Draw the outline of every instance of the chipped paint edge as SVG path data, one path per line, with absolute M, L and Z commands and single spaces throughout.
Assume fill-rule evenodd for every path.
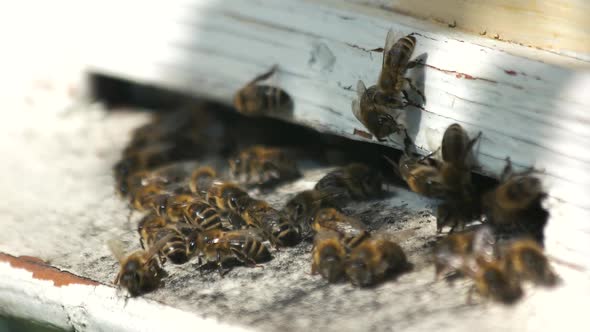
M 127 298 L 117 289 L 58 269 L 29 257 L 17 257 L 0 253 L 0 314 L 28 319 L 66 329 L 78 331 L 149 331 L 182 330 L 189 326 L 194 329 L 210 331 L 251 331 L 246 329 L 219 322 L 213 319 L 206 319 L 181 310 L 172 308 L 163 304 L 141 298 Z

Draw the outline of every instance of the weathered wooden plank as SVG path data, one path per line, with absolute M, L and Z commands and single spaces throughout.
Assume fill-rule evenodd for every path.
M 581 0 L 564 0 L 543 2 L 524 0 L 477 0 L 473 1 L 455 0 L 444 0 L 435 2 L 424 0 L 348 0 L 353 2 L 390 10 L 441 23 L 445 27 L 450 27 L 487 37 L 515 43 L 554 52 L 569 57 L 581 59 L 586 61 L 590 60 L 590 46 L 587 42 L 590 37 L 590 27 L 587 17 L 590 7 L 588 2 Z
M 577 187 L 586 188 L 590 183 L 590 178 L 586 172 L 590 158 L 586 148 L 590 143 L 587 108 L 590 102 L 583 97 L 584 90 L 576 86 L 577 73 L 572 70 L 513 55 L 486 45 L 479 37 L 457 34 L 449 37 L 413 20 L 408 26 L 408 19 L 389 13 L 387 18 L 349 5 L 339 7 L 335 2 L 268 1 L 260 0 L 227 2 L 187 1 L 147 8 L 148 15 L 138 15 L 133 27 L 129 29 L 126 14 L 112 21 L 110 39 L 99 44 L 103 52 L 99 52 L 88 62 L 92 68 L 229 102 L 233 93 L 243 84 L 276 62 L 280 65 L 280 73 L 272 80 L 289 92 L 295 100 L 294 121 L 356 139 L 364 139 L 353 135 L 354 128 L 362 128 L 350 111 L 350 103 L 357 96 L 354 87 L 358 79 L 373 84 L 380 70 L 381 54 L 367 50 L 382 46 L 387 30 L 391 28 L 402 34 L 415 33 L 418 41 L 414 55 L 426 54 L 426 66 L 414 69 L 409 75 L 422 76 L 427 102 L 423 110 L 410 109 L 405 117 L 418 145 L 430 150 L 437 148 L 444 130 L 451 122 L 460 122 L 472 134 L 483 131 L 478 157 L 484 173 L 498 173 L 508 155 L 519 166 L 533 165 L 546 171 L 546 182 L 554 196 L 587 208 L 590 204 L 572 189 Z M 399 138 L 394 138 L 390 145 L 398 146 Z

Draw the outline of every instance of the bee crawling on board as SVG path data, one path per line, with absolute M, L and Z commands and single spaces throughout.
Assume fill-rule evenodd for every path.
M 364 200 L 373 198 L 377 198 L 384 193 L 383 186 L 384 179 L 379 171 L 361 163 L 353 163 L 328 173 L 317 182 L 314 189 L 330 196 L 335 203 L 342 204 L 352 200 Z
M 212 229 L 205 231 L 198 230 L 194 232 L 187 237 L 189 252 L 203 256 L 207 262 L 214 262 L 217 266 L 221 275 L 225 274 L 222 270 L 224 265 L 232 261 L 236 261 L 243 264 L 254 267 L 261 263 L 269 261 L 272 257 L 268 249 L 262 242 L 263 240 L 259 231 L 254 229 L 249 229 L 229 231 L 225 231 L 218 229 Z
M 467 302 L 472 303 L 472 295 L 475 290 L 482 296 L 506 304 L 513 304 L 522 297 L 523 293 L 521 286 L 518 280 L 509 274 L 504 268 L 501 261 L 493 260 L 489 261 L 478 259 L 465 267 L 463 273 L 468 276 L 474 281 L 474 286 L 469 290 Z
M 251 227 L 260 228 L 268 240 L 276 247 L 294 246 L 301 241 L 301 227 L 295 223 L 284 213 L 271 207 L 267 202 L 250 198 L 239 201 L 239 216 Z
M 353 217 L 344 215 L 343 213 L 334 208 L 324 208 L 317 212 L 312 223 L 312 228 L 318 233 L 325 231 L 333 231 L 339 234 L 345 247 L 350 249 L 355 247 L 371 236 L 365 225 L 359 220 Z
M 506 304 L 512 304 L 522 297 L 523 293 L 519 279 L 506 268 L 504 260 L 499 254 L 494 235 L 490 227 L 484 226 L 473 232 L 453 234 L 440 242 L 435 250 L 435 265 L 437 269 L 437 277 L 446 272 L 458 272 L 474 281 L 468 293 L 467 301 L 471 303 L 474 290 L 485 298 L 488 298 Z
M 221 211 L 233 212 L 239 214 L 242 212 L 240 206 L 244 204 L 244 202 L 250 199 L 250 197 L 247 192 L 238 185 L 232 182 L 227 182 L 219 180 L 215 180 L 207 187 L 205 198 L 208 203 Z
M 484 194 L 482 201 L 483 214 L 485 215 L 487 222 L 491 225 L 498 231 L 521 232 L 529 235 L 533 237 L 538 241 L 542 241 L 543 236 L 542 232 L 548 217 L 548 213 L 542 206 L 542 201 L 547 195 L 542 186 L 541 180 L 531 174 L 536 171 L 531 168 L 519 173 L 513 172 L 512 165 L 510 158 L 506 158 L 506 165 L 500 177 L 500 184 L 494 189 Z
M 390 29 L 387 34 L 383 54 L 383 61 L 381 70 L 377 85 L 380 92 L 390 97 L 389 99 L 394 102 L 389 106 L 395 108 L 404 107 L 410 104 L 416 104 L 411 102 L 408 97 L 407 90 L 411 89 L 417 93 L 421 98 L 424 103 L 425 97 L 421 91 L 414 85 L 411 79 L 405 76 L 407 69 L 415 67 L 418 62 L 410 60 L 416 44 L 416 39 L 412 34 L 399 38 L 399 35 Z
M 502 255 L 505 269 L 510 275 L 514 276 L 523 281 L 530 281 L 537 285 L 549 287 L 554 286 L 558 283 L 559 278 L 551 267 L 548 259 L 545 255 L 541 246 L 535 241 L 529 238 L 522 238 L 511 242 L 504 247 Z
M 406 182 L 411 191 L 429 197 L 442 199 L 448 195 L 450 189 L 445 183 L 440 171 L 440 163 L 430 157 L 437 151 L 425 156 L 420 156 L 413 151 L 414 144 L 406 131 L 404 142 L 405 147 L 404 152 L 397 163 L 386 156 L 382 156 L 392 165 L 394 171 L 400 178 Z
M 328 193 L 324 193 L 320 191 L 312 189 L 313 190 L 306 190 L 298 193 L 286 203 L 283 209 L 284 213 L 295 223 L 301 226 L 303 235 L 306 237 L 312 233 L 311 225 L 313 218 L 320 209 L 330 207 L 335 207 L 338 205 L 333 200 L 333 195 Z
M 405 127 L 401 124 L 397 122 L 397 117 L 392 114 L 393 110 L 383 104 L 391 104 L 385 100 L 389 99 L 380 94 L 376 85 L 370 86 L 368 89 L 360 79 L 357 83 L 357 90 L 358 100 L 352 100 L 352 112 L 359 122 L 361 122 L 370 133 L 375 136 L 378 141 L 382 142 L 386 141 L 385 137 L 395 133 L 401 132 Z
M 408 271 L 412 266 L 408 261 L 402 248 L 395 242 L 383 236 L 374 236 L 365 240 L 352 249 L 346 262 L 345 273 L 353 285 L 363 287 L 370 287 L 392 276 Z
M 329 282 L 332 283 L 339 281 L 345 276 L 345 266 L 347 255 L 347 250 L 341 240 L 341 234 L 334 231 L 329 230 L 318 232 L 314 238 L 314 243 L 312 251 L 312 274 L 318 273 Z
M 191 192 L 204 198 L 206 197 L 207 192 L 213 183 L 217 178 L 217 173 L 214 168 L 208 166 L 204 166 L 195 169 L 191 174 L 189 183 L 189 187 Z
M 441 146 L 442 157 L 443 161 L 440 165 L 440 169 L 442 180 L 448 189 L 444 202 L 440 204 L 437 210 L 437 228 L 440 233 L 443 227 L 449 225 L 451 226 L 450 233 L 456 229 L 464 229 L 466 223 L 479 218 L 481 214 L 481 209 L 479 197 L 475 191 L 472 181 L 471 175 L 471 171 L 473 167 L 472 148 L 482 135 L 481 131 L 475 138 L 470 139 L 467 133 L 460 125 L 455 123 L 449 126 L 445 131 Z
M 259 84 L 259 82 L 269 79 L 278 69 L 278 65 L 273 65 L 270 70 L 256 77 L 237 92 L 234 97 L 233 103 L 235 108 L 241 113 L 250 116 L 271 116 L 288 114 L 292 112 L 293 102 L 289 94 L 280 88 L 275 86 Z
M 255 228 L 262 230 L 264 234 L 271 243 L 276 246 L 291 246 L 295 245 L 301 241 L 301 231 L 300 227 L 288 218 L 286 214 L 270 206 L 267 202 L 250 197 L 248 193 L 232 182 L 214 181 L 210 187 L 206 196 L 209 203 L 222 211 L 233 213 L 240 217 L 239 221 L 243 221 L 246 227 Z
M 165 236 L 159 240 L 146 250 L 138 250 L 127 255 L 125 255 L 120 241 L 113 239 L 107 243 L 112 253 L 120 263 L 120 269 L 113 283 L 126 289 L 131 296 L 137 296 L 157 289 L 161 285 L 161 280 L 166 274 L 158 262 L 157 254 L 168 241 L 170 240 L 171 236 Z
M 458 124 L 452 124 L 445 131 L 441 147 L 443 158 L 440 162 L 430 157 L 438 151 L 437 150 L 424 157 L 418 156 L 413 150 L 413 143 L 406 132 L 404 153 L 397 164 L 384 156 L 392 165 L 395 171 L 408 185 L 411 190 L 428 197 L 438 198 L 442 200 L 437 209 L 437 229 L 440 233 L 445 225 L 451 226 L 450 232 L 464 228 L 466 223 L 478 218 L 481 213 L 480 203 L 471 181 L 472 156 L 471 151 L 475 143 L 479 140 L 481 133 L 474 139 L 470 139 L 465 130 Z
M 294 160 L 293 161 L 283 149 L 256 145 L 240 151 L 234 158 L 229 159 L 230 175 L 236 181 L 248 185 L 269 186 L 281 182 L 296 179 L 301 175 Z
M 367 88 L 362 80 L 357 82 L 357 90 L 358 100 L 352 101 L 352 111 L 356 118 L 380 141 L 385 141 L 385 137 L 402 131 L 406 128 L 396 120 L 399 114 L 395 114 L 396 110 L 405 108 L 409 105 L 419 106 L 418 104 L 410 100 L 406 90 L 411 89 L 417 93 L 424 103 L 425 97 L 421 91 L 413 84 L 411 79 L 405 76 L 406 70 L 415 66 L 417 62 L 410 61 L 416 42 L 415 36 L 409 35 L 398 39 L 394 31 L 390 30 L 387 35 L 383 52 L 383 60 L 382 67 L 377 84 Z

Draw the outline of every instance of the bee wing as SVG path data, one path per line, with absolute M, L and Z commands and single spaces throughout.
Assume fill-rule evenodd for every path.
M 320 225 L 323 230 L 330 230 L 335 231 L 343 235 L 354 236 L 362 233 L 366 231 L 366 226 L 356 219 L 352 218 L 346 218 L 346 220 L 339 221 L 337 220 L 328 220 L 321 223 Z
M 330 230 L 324 230 L 326 231 L 317 232 L 314 237 L 314 243 L 328 239 L 331 239 L 336 238 L 336 239 L 340 238 L 340 234 L 338 232 Z
M 383 67 L 386 63 L 390 62 L 390 57 L 389 52 L 395 43 L 396 43 L 400 36 L 391 29 L 390 29 L 387 34 L 383 51 Z
M 119 240 L 114 238 L 107 240 L 107 245 L 110 251 L 117 260 L 121 263 L 125 258 L 125 252 L 123 248 L 123 243 Z
M 483 226 L 476 230 L 473 239 L 473 252 L 476 257 L 482 258 L 486 261 L 493 261 L 496 257 L 496 242 L 494 234 L 491 228 L 487 226 Z
M 151 257 L 153 256 L 164 247 L 169 240 L 177 234 L 175 234 L 171 232 L 169 234 L 161 238 L 151 246 L 148 249 L 145 253 L 144 256 L 146 258 L 146 262 L 148 262 Z
M 457 254 L 449 250 L 438 250 L 434 252 L 435 259 L 437 262 L 447 266 L 452 269 L 459 270 L 465 267 L 469 263 L 467 257 L 463 255 Z
M 395 162 L 387 156 L 383 155 L 383 157 L 392 167 L 394 172 L 399 178 L 403 179 L 403 178 L 400 172 L 399 168 L 399 164 Z
M 414 227 L 416 228 L 412 228 L 390 232 L 380 232 L 373 235 L 372 236 L 373 238 L 387 240 L 394 242 L 399 243 L 403 242 L 409 238 L 415 235 L 417 229 L 418 231 L 419 227 Z
M 357 100 L 353 100 L 352 103 L 352 112 L 357 120 L 362 123 L 361 110 L 360 106 L 360 102 Z
M 228 243 L 226 242 L 235 243 L 241 243 L 245 242 L 248 238 L 254 239 L 260 242 L 265 241 L 264 236 L 262 230 L 253 228 L 246 228 L 248 229 L 243 229 L 230 231 L 223 233 L 223 235 L 217 239 L 216 238 L 216 243 Z
M 360 79 L 357 83 L 356 91 L 359 98 L 359 99 L 364 95 L 367 90 L 367 89 L 363 81 L 361 80 Z

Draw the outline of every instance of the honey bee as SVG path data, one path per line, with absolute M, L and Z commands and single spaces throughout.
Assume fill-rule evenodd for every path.
M 522 280 L 531 281 L 536 284 L 546 286 L 552 286 L 556 285 L 558 281 L 558 277 L 550 266 L 548 258 L 544 255 L 543 250 L 536 241 L 529 239 L 521 239 L 511 243 L 505 251 L 503 255 L 504 268 L 511 276 L 515 276 Z
M 321 231 L 316 234 L 314 240 L 314 244 L 312 252 L 312 274 L 319 273 L 322 277 L 326 279 L 331 283 L 339 281 L 344 275 L 345 263 L 347 255 L 347 250 L 340 240 L 341 236 L 339 233 L 332 231 Z
M 334 208 L 325 208 L 318 211 L 313 220 L 312 227 L 316 232 L 331 231 L 335 231 L 342 237 L 342 241 L 346 246 L 348 248 L 354 248 L 370 236 L 370 234 L 367 230 L 365 225 L 358 219 L 345 215 L 336 209 Z
M 507 304 L 511 304 L 518 300 L 522 296 L 523 292 L 520 283 L 508 273 L 504 269 L 501 261 L 494 260 L 488 261 L 478 259 L 475 264 L 469 264 L 470 268 L 463 270 L 465 274 L 469 276 L 474 282 L 474 286 L 470 291 L 468 299 L 471 300 L 472 291 L 475 290 L 482 296 L 488 298 Z
M 294 161 L 288 157 L 286 153 L 281 149 L 256 145 L 240 151 L 237 156 L 229 160 L 230 174 L 232 178 L 241 183 L 248 185 L 272 185 L 282 181 L 286 181 L 298 178 L 301 175 Z
M 371 168 L 366 165 L 358 163 L 353 163 L 346 166 L 330 172 L 318 181 L 314 189 L 331 196 L 335 202 L 342 203 L 351 200 L 362 200 L 377 197 L 383 193 L 383 176 L 376 170 Z
M 108 242 L 109 248 L 120 264 L 120 269 L 113 283 L 122 287 L 126 288 L 131 296 L 137 296 L 155 290 L 160 284 L 162 279 L 166 274 L 159 264 L 155 256 L 170 238 L 166 236 L 162 238 L 147 250 L 138 250 L 128 255 L 124 254 L 121 243 L 113 239 Z
M 475 230 L 450 234 L 438 242 L 434 249 L 434 258 L 436 277 L 438 279 L 442 275 L 449 273 L 460 273 L 463 268 L 463 264 L 470 257 L 482 257 L 487 260 L 491 260 L 496 259 L 495 240 L 495 236 L 489 227 L 484 226 Z
M 397 118 L 391 114 L 392 110 L 386 105 L 392 103 L 387 99 L 391 99 L 381 93 L 376 85 L 371 86 L 367 89 L 363 81 L 357 81 L 357 90 L 358 100 L 352 100 L 352 112 L 359 122 L 361 122 L 369 132 L 375 136 L 378 141 L 386 141 L 385 137 L 403 130 L 405 127 L 397 122 Z
M 490 227 L 484 226 L 475 231 L 463 233 L 451 234 L 446 239 L 441 241 L 435 250 L 435 264 L 438 276 L 445 272 L 459 272 L 473 280 L 475 285 L 470 289 L 467 301 L 471 301 L 471 297 L 474 290 L 484 297 L 508 304 L 517 301 L 522 295 L 522 290 L 518 279 L 505 268 L 505 264 L 496 247 L 495 235 Z
M 200 199 L 191 194 L 171 194 L 165 196 L 167 197 L 161 199 L 160 205 L 157 207 L 156 212 L 160 215 L 164 215 L 172 221 L 177 222 L 185 219 L 186 211 L 187 207 Z
M 235 213 L 243 220 L 248 227 L 257 228 L 261 229 L 274 246 L 289 246 L 297 244 L 301 239 L 301 233 L 299 227 L 293 223 L 286 215 L 270 206 L 267 202 L 251 198 L 245 191 L 235 184 L 228 182 L 215 181 L 208 190 L 207 195 L 207 201 L 212 205 L 223 211 Z
M 256 77 L 237 92 L 233 102 L 234 106 L 240 113 L 251 116 L 269 115 L 282 114 L 291 111 L 292 105 L 292 99 L 285 91 L 277 87 L 268 85 L 258 84 L 260 82 L 267 79 L 277 71 L 278 66 L 274 65 L 270 70 Z
M 185 161 L 183 162 L 177 162 L 170 164 L 147 170 L 148 169 L 137 171 L 129 175 L 126 184 L 128 188 L 128 192 L 132 194 L 135 190 L 148 185 L 157 185 L 163 187 L 175 187 L 174 190 L 186 185 L 187 180 L 190 176 L 194 169 L 198 168 L 198 163 L 191 161 Z M 188 191 L 186 188 L 184 191 Z
M 393 30 L 389 30 L 386 39 L 383 54 L 383 60 L 382 67 L 377 86 L 382 93 L 392 97 L 397 103 L 392 106 L 397 107 L 404 107 L 408 104 L 402 101 L 400 94 L 407 100 L 409 100 L 406 90 L 411 87 L 424 101 L 425 98 L 421 91 L 413 84 L 410 78 L 405 77 L 406 70 L 414 67 L 417 63 L 414 61 L 410 61 L 417 40 L 411 34 L 401 38 L 397 39 L 396 35 Z
M 368 238 L 352 249 L 346 263 L 345 270 L 346 274 L 353 285 L 364 287 L 371 286 L 383 280 L 391 275 L 406 271 L 410 266 L 405 254 L 400 246 L 395 242 L 382 238 Z
M 150 248 L 160 241 L 161 239 L 166 238 L 167 240 L 165 244 L 160 247 L 158 253 L 162 264 L 164 264 L 168 258 L 173 264 L 185 264 L 189 259 L 189 254 L 187 250 L 187 243 L 184 234 L 174 226 L 168 225 L 160 228 L 156 227 L 144 227 L 142 234 L 142 243 Z
M 225 182 L 216 180 L 211 183 L 208 189 L 205 196 L 208 203 L 222 211 L 234 212 L 240 214 L 244 208 L 243 206 L 250 200 L 249 194 L 236 184 L 231 182 Z M 241 204 L 240 201 L 244 201 Z
M 266 201 L 250 199 L 241 199 L 238 203 L 238 213 L 249 227 L 260 228 L 273 245 L 281 247 L 295 245 L 301 241 L 301 229 L 295 224 L 283 213 L 273 208 Z
M 428 158 L 417 158 L 413 156 L 403 155 L 402 156 L 397 164 L 387 157 L 385 157 L 392 165 L 396 171 L 412 191 L 428 197 L 437 198 L 446 198 L 450 189 L 445 184 L 439 169 L 428 162 Z
M 244 264 L 251 266 L 255 266 L 259 263 L 265 262 L 271 259 L 271 255 L 268 249 L 262 242 L 257 232 L 251 229 L 228 231 L 217 229 L 193 232 L 187 239 L 189 248 L 189 252 L 195 252 L 204 256 L 206 260 L 215 262 L 218 266 L 220 271 L 226 261 L 231 260 L 236 260 Z
M 160 186 L 160 185 L 153 184 L 141 187 L 133 192 L 130 197 L 130 206 L 139 211 L 153 211 L 159 214 L 165 214 L 166 201 L 171 194 Z
M 171 225 L 171 221 L 164 217 L 158 215 L 154 213 L 150 213 L 145 216 L 139 221 L 137 230 L 140 236 L 140 242 L 142 249 L 148 248 L 148 244 L 144 240 L 151 236 L 150 234 L 155 232 L 157 230 Z
M 192 108 L 194 109 L 181 110 L 154 117 L 150 122 L 134 130 L 126 152 L 160 142 L 173 142 L 187 146 L 200 142 L 199 136 L 202 136 L 202 127 L 209 123 L 206 119 L 208 113 Z
M 124 196 L 128 194 L 134 185 L 129 183 L 129 176 L 134 173 L 139 171 L 152 169 L 161 166 L 166 163 L 193 159 L 203 155 L 199 149 L 194 149 L 173 145 L 169 143 L 157 143 L 141 149 L 135 150 L 124 156 L 113 168 L 115 179 L 119 193 Z M 132 181 L 136 184 L 137 181 Z
M 190 187 L 191 192 L 196 194 L 202 197 L 205 197 L 208 190 L 217 176 L 217 172 L 213 168 L 208 166 L 200 167 L 195 169 L 191 175 L 189 187 Z
M 218 228 L 219 229 L 226 228 L 224 224 L 224 220 L 220 213 L 212 206 L 203 200 L 195 200 L 186 206 L 184 210 L 184 221 L 190 224 L 198 227 L 204 230 L 214 229 Z
M 519 173 L 513 173 L 511 161 L 507 157 L 506 162 L 507 164 L 502 173 L 499 185 L 493 190 L 483 195 L 482 203 L 484 215 L 489 223 L 494 226 L 496 230 L 508 230 L 512 231 L 517 230 L 523 231 L 536 238 L 542 238 L 542 231 L 547 218 L 547 213 L 541 206 L 542 201 L 547 195 L 544 191 L 540 179 L 530 175 L 535 170 L 529 169 Z
M 471 185 L 471 154 L 472 148 L 481 136 L 481 132 L 474 138 L 470 140 L 467 133 L 460 125 L 455 123 L 449 126 L 445 131 L 442 142 L 441 147 L 443 162 L 441 166 L 441 172 L 446 184 L 458 192 L 462 192 L 465 187 Z
M 337 206 L 330 195 L 317 190 L 305 190 L 296 195 L 287 202 L 283 209 L 284 213 L 294 222 L 302 227 L 302 232 L 307 235 L 311 230 L 311 225 L 312 219 L 321 208 Z

